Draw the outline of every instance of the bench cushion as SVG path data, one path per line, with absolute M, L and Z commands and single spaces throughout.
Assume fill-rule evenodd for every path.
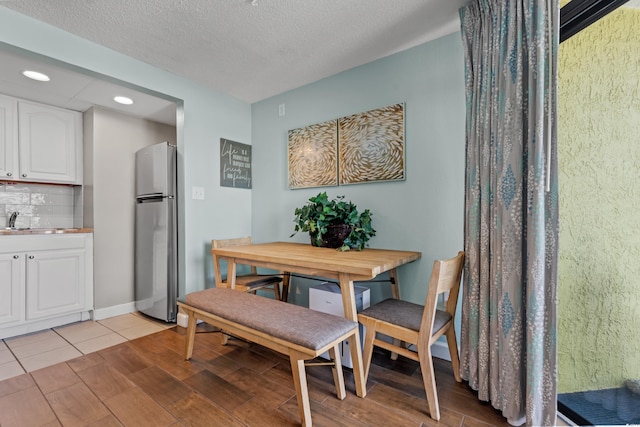
M 303 307 L 271 299 L 226 288 L 213 288 L 188 294 L 185 300 L 187 305 L 191 306 L 228 320 L 312 350 L 318 350 L 357 327 L 356 322 L 337 316 L 316 311 Z

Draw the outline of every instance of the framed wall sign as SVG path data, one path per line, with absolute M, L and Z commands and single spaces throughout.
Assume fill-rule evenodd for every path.
M 226 139 L 220 138 L 220 185 L 224 187 L 228 187 L 252 189 L 252 177 L 251 164 L 252 160 L 251 153 L 251 145 L 244 144 Z

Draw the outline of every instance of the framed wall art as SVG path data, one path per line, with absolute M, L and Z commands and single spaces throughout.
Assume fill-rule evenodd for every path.
M 251 166 L 252 160 L 251 145 L 241 143 L 222 138 L 220 138 L 220 185 L 223 187 L 228 187 L 252 189 L 252 173 Z
M 404 116 L 404 103 L 397 104 L 352 115 L 338 119 L 339 175 L 339 185 L 386 181 L 405 180 L 405 139 Z
M 334 186 L 338 184 L 337 132 L 337 120 L 331 120 L 325 122 L 291 130 L 288 131 L 288 173 L 289 189 L 329 186 Z
M 405 118 L 404 103 L 396 104 L 288 131 L 288 156 L 289 188 L 293 189 L 387 181 L 405 180 Z

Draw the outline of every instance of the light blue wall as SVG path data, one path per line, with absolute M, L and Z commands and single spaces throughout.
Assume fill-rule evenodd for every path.
M 194 83 L 48 25 L 0 6 L 0 42 L 55 59 L 79 67 L 182 100 L 184 104 L 184 125 L 178 128 L 179 174 L 179 185 L 183 192 L 181 216 L 181 285 L 188 291 L 204 288 L 211 269 L 211 261 L 209 252 L 210 240 L 216 236 L 228 236 L 248 235 L 251 231 L 251 191 L 219 188 L 219 141 L 220 137 L 251 144 L 251 105 L 213 91 Z M 191 199 L 191 186 L 204 186 L 206 199 L 202 201 Z M 233 206 L 235 210 L 229 211 L 228 206 Z M 117 164 L 113 171 L 117 174 Z M 120 301 L 125 304 L 131 301 Z
M 373 213 L 373 224 L 378 234 L 370 241 L 371 247 L 414 250 L 423 252 L 423 259 L 399 269 L 402 298 L 424 304 L 428 279 L 434 259 L 454 256 L 463 246 L 464 166 L 464 137 L 465 115 L 463 50 L 459 32 L 268 99 L 252 105 L 253 177 L 253 204 L 252 227 L 254 240 L 258 242 L 274 240 L 308 242 L 308 234 L 297 234 L 292 240 L 294 210 L 312 196 L 325 189 L 330 196 L 344 195 L 362 209 L 369 208 Z M 287 131 L 296 128 L 400 102 L 405 102 L 406 146 L 406 181 L 308 189 L 289 190 L 287 179 Z M 307 304 L 309 282 L 295 280 L 291 299 L 302 306 Z M 388 286 L 377 284 L 371 286 L 372 303 L 390 295 Z M 286 116 L 278 117 L 278 104 L 285 104 Z

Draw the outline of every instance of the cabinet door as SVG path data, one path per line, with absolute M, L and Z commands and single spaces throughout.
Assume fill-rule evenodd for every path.
M 0 179 L 14 179 L 18 174 L 18 154 L 17 121 L 17 100 L 12 98 L 6 97 L 0 95 Z
M 24 270 L 25 268 L 24 264 L 25 254 L 20 254 L 0 253 L 0 325 L 24 320 Z
M 78 157 L 82 150 L 80 124 L 80 113 L 43 105 L 24 102 L 18 102 L 19 130 L 20 166 L 20 179 L 33 181 L 59 182 L 81 184 L 81 178 L 80 164 Z
M 68 313 L 85 309 L 85 271 L 86 265 L 85 252 L 82 248 L 77 250 L 62 250 L 40 251 L 27 254 L 26 301 L 26 320 L 31 320 L 57 314 Z

